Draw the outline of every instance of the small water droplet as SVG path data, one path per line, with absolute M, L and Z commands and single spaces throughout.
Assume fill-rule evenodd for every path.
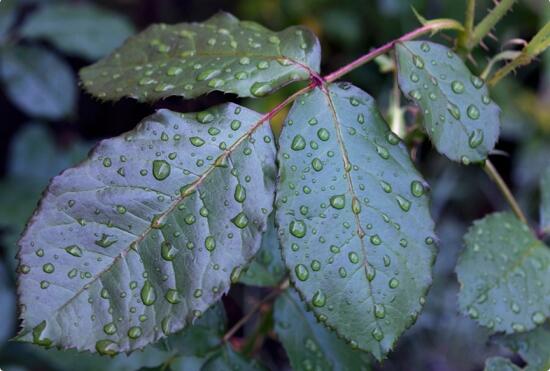
M 77 257 L 81 257 L 83 252 L 82 253 L 82 249 L 79 246 L 75 245 L 70 245 L 65 248 L 65 251 L 71 255 Z
M 324 293 L 320 290 L 317 290 L 313 296 L 312 299 L 312 305 L 316 307 L 321 307 L 325 306 L 326 302 L 326 297 Z
M 475 148 L 479 146 L 483 141 L 484 137 L 483 131 L 481 129 L 477 129 L 473 131 L 472 132 L 469 137 L 469 145 L 471 148 Z
M 452 80 L 451 87 L 452 91 L 457 94 L 461 94 L 464 92 L 465 88 L 463 83 L 459 81 L 455 80 L 453 82 Z
M 299 264 L 295 266 L 295 273 L 297 277 L 300 281 L 305 281 L 307 280 L 309 276 L 309 272 L 307 268 L 307 267 L 302 264 Z
M 470 119 L 475 120 L 477 120 L 480 116 L 480 112 L 477 106 L 476 106 L 472 104 L 467 107 L 467 115 Z
M 156 299 L 156 294 L 154 289 L 150 282 L 147 279 L 144 284 L 141 290 L 140 295 L 142 301 L 144 305 L 149 306 L 153 305 L 155 303 Z
M 290 233 L 294 236 L 298 238 L 302 238 L 306 235 L 307 229 L 306 225 L 303 221 L 299 220 L 293 220 L 290 224 L 289 229 Z
M 291 149 L 298 151 L 303 150 L 306 146 L 306 140 L 300 135 L 296 135 L 293 140 L 291 144 Z

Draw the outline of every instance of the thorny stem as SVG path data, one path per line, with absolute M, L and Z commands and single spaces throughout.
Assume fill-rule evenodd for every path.
M 496 169 L 489 159 L 487 159 L 483 167 L 485 171 L 488 175 L 495 183 L 498 187 L 512 209 L 515 214 L 523 223 L 528 224 L 525 216 L 518 204 L 512 193 Z
M 497 23 L 512 7 L 517 0 L 503 0 L 497 4 L 482 21 L 478 23 L 476 27 L 474 28 L 470 38 L 467 41 L 466 47 L 469 50 L 473 49 L 476 45 L 480 43 L 485 36 L 490 33 L 492 29 Z
M 441 20 L 430 22 L 421 27 L 410 32 L 394 40 L 389 42 L 378 48 L 373 50 L 348 64 L 325 76 L 324 79 L 327 83 L 333 82 L 344 75 L 392 49 L 396 43 L 411 40 L 427 33 L 434 33 L 440 30 L 449 29 L 456 29 L 457 26 L 455 21 L 451 20 Z
M 231 338 L 232 338 L 237 331 L 266 303 L 270 301 L 276 297 L 282 292 L 288 288 L 289 284 L 288 278 L 278 286 L 261 300 L 255 304 L 253 308 L 245 315 L 230 329 L 225 334 L 222 339 L 223 342 L 227 342 Z
M 459 34 L 457 42 L 458 44 L 458 49 L 463 55 L 467 55 L 469 52 L 468 45 L 473 33 L 473 27 L 475 16 L 475 8 L 476 0 L 467 0 L 464 25 L 464 30 Z

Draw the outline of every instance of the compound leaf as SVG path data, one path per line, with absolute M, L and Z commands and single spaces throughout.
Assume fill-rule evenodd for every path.
M 465 236 L 465 249 L 460 256 L 456 270 L 461 287 L 459 295 L 459 305 L 463 313 L 467 314 L 480 324 L 494 331 L 503 331 L 509 333 L 527 331 L 543 323 L 550 314 L 550 249 L 534 236 L 527 226 L 510 213 L 495 213 L 475 222 Z
M 74 111 L 76 103 L 77 89 L 76 80 L 69 66 L 61 59 L 54 54 L 45 49 L 37 47 L 18 46 L 7 48 L 1 52 L 0 76 L 7 95 L 15 105 L 29 115 L 49 119 L 61 119 Z
M 115 100 L 128 96 L 144 101 L 153 101 L 174 95 L 192 98 L 215 90 L 238 95 L 244 97 L 263 96 L 293 81 L 308 79 L 312 70 L 319 71 L 320 49 L 318 39 L 309 31 L 301 27 L 291 27 L 279 32 L 273 32 L 253 22 L 240 21 L 230 14 L 221 12 L 202 23 L 183 23 L 175 25 L 156 24 L 129 40 L 110 56 L 81 71 L 84 87 L 92 94 L 102 99 Z
M 431 280 L 431 268 L 434 258 L 434 241 L 433 222 L 429 214 L 425 184 L 396 135 L 391 132 L 376 108 L 373 98 L 356 87 L 343 83 L 315 90 L 297 100 L 292 107 L 281 135 L 278 159 L 280 164 L 276 215 L 285 262 L 291 274 L 291 278 L 304 300 L 311 304 L 318 318 L 358 348 L 370 351 L 379 359 L 389 350 L 400 334 L 416 320 Z
M 281 294 L 275 303 L 274 308 L 275 332 L 285 348 L 289 357 L 292 368 L 296 370 L 334 370 L 338 371 L 349 370 L 370 370 L 368 354 L 361 351 L 352 349 L 348 344 L 318 322 L 313 314 L 306 309 L 304 304 L 293 290 L 289 289 L 286 293 Z
M 286 268 L 282 259 L 281 251 L 274 220 L 274 214 L 269 216 L 267 229 L 262 238 L 261 246 L 255 257 L 240 275 L 239 282 L 247 285 L 264 287 L 275 286 L 282 281 L 286 273 Z
M 540 209 L 540 229 L 545 232 L 550 232 L 550 167 L 547 167 L 544 171 L 540 183 L 541 202 Z
M 123 17 L 107 10 L 88 4 L 56 3 L 45 5 L 31 15 L 21 28 L 20 32 L 23 37 L 44 39 L 50 42 L 65 53 L 81 56 L 93 60 L 101 58 L 123 43 L 123 41 L 134 33 L 132 25 Z
M 524 333 L 501 336 L 502 337 L 497 338 L 497 343 L 504 345 L 520 355 L 528 365 L 523 369 L 526 371 L 548 371 L 550 368 L 550 328 L 548 324 L 536 327 L 534 330 Z
M 103 141 L 84 163 L 63 173 L 52 181 L 20 241 L 19 293 L 23 311 L 23 328 L 18 338 L 46 346 L 53 345 L 110 354 L 138 349 L 186 326 L 228 291 L 232 270 L 244 266 L 256 254 L 273 202 L 275 163 L 274 141 L 268 124 L 258 127 L 261 115 L 234 104 L 226 104 L 198 114 L 183 114 L 162 110 L 147 118 L 134 130 L 122 136 Z
M 461 59 L 445 46 L 425 41 L 412 41 L 396 44 L 398 64 L 398 76 L 401 90 L 418 104 L 423 114 L 423 124 L 427 133 L 439 152 L 451 159 L 466 164 L 483 161 L 494 147 L 498 138 L 500 122 L 500 108 L 489 98 L 486 85 L 483 80 L 471 74 Z

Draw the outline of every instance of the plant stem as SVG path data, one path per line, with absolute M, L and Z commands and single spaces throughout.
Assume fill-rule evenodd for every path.
M 528 224 L 525 216 L 518 204 L 512 193 L 496 169 L 489 159 L 487 159 L 483 168 L 490 178 L 493 180 L 500 190 L 515 214 L 520 220 L 526 224 Z
M 512 7 L 517 0 L 503 0 L 497 4 L 489 13 L 475 28 L 468 41 L 466 46 L 468 50 L 473 49 L 476 45 L 480 43 L 482 39 L 486 36 L 497 23 Z
M 373 50 L 348 64 L 329 74 L 324 77 L 324 80 L 329 83 L 334 81 L 353 70 L 372 60 L 378 56 L 387 52 L 393 48 L 395 44 L 399 42 L 411 40 L 427 33 L 432 33 L 446 29 L 458 29 L 457 22 L 453 20 L 436 20 L 427 23 L 421 27 L 410 32 L 404 35 L 399 38 L 389 42 L 378 48 Z
M 473 32 L 473 27 L 475 16 L 475 4 L 476 4 L 475 0 L 467 0 L 465 16 L 464 27 L 464 31 L 459 35 L 458 40 L 458 47 L 461 52 L 465 55 L 467 55 L 469 51 L 468 49 L 468 45 Z
M 289 283 L 288 279 L 286 279 L 278 286 L 261 300 L 255 304 L 253 308 L 245 315 L 230 329 L 225 334 L 222 339 L 223 342 L 227 342 L 237 332 L 263 305 L 279 295 L 283 291 L 288 287 Z

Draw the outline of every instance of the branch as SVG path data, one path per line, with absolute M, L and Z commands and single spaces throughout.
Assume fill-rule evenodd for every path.
M 490 178 L 492 180 L 493 180 L 500 190 L 515 214 L 523 223 L 528 224 L 525 216 L 518 204 L 512 193 L 496 169 L 489 159 L 487 159 L 483 168 Z
M 266 303 L 270 301 L 276 297 L 282 292 L 288 288 L 289 284 L 288 278 L 278 286 L 261 300 L 255 304 L 253 308 L 244 316 L 230 329 L 225 334 L 222 339 L 223 342 L 227 342 L 231 338 L 232 338 L 237 331 L 247 322 L 251 319 L 254 314 Z

